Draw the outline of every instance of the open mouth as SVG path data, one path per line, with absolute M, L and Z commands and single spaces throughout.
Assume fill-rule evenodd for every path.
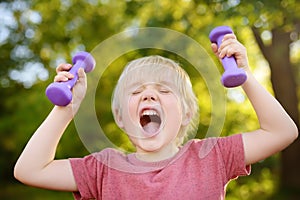
M 149 137 L 153 136 L 157 134 L 160 128 L 162 122 L 160 117 L 157 111 L 155 110 L 150 109 L 146 109 L 142 111 L 140 118 L 140 123 L 143 129 L 145 134 Z

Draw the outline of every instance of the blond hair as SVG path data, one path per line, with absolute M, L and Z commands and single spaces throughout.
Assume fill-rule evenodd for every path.
M 178 145 L 182 144 L 185 139 L 189 133 L 195 133 L 198 127 L 199 110 L 198 103 L 197 99 L 193 91 L 192 86 L 190 79 L 188 75 L 180 65 L 172 60 L 158 55 L 143 57 L 132 61 L 127 64 L 120 77 L 114 90 L 112 97 L 112 108 L 113 114 L 116 120 L 116 114 L 120 112 L 121 109 L 120 100 L 123 97 L 126 85 L 128 85 L 128 82 L 134 78 L 135 80 L 139 79 L 143 80 L 143 77 L 148 77 L 152 75 L 158 81 L 165 77 L 165 73 L 169 73 L 171 71 L 168 69 L 172 69 L 172 72 L 175 71 L 176 75 L 173 80 L 178 90 L 180 96 L 180 100 L 183 113 L 189 113 L 190 121 L 188 125 L 181 127 L 177 136 L 177 141 Z M 130 72 L 135 71 L 135 76 Z

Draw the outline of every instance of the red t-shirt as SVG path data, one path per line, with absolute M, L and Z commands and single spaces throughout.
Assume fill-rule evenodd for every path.
M 185 144 L 173 158 L 158 162 L 145 162 L 137 159 L 134 154 L 126 155 L 114 149 L 106 149 L 100 152 L 92 154 L 83 158 L 74 158 L 70 159 L 73 172 L 79 191 L 74 193 L 75 199 L 105 199 L 123 200 L 150 199 L 160 200 L 175 199 L 198 199 L 210 199 L 217 200 L 225 198 L 225 189 L 226 185 L 230 180 L 241 176 L 250 174 L 250 166 L 245 166 L 244 157 L 244 149 L 241 134 L 236 134 L 228 137 L 212 138 L 201 140 L 192 140 Z

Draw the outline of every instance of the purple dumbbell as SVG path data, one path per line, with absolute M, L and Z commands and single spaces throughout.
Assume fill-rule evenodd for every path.
M 83 68 L 85 72 L 89 72 L 93 70 L 96 64 L 95 60 L 92 55 L 86 52 L 79 52 L 77 53 L 76 53 L 72 60 L 73 64 L 74 64 L 72 68 L 71 68 L 69 72 L 73 74 L 74 78 L 68 81 L 64 82 L 55 82 L 49 85 L 46 90 L 46 95 L 51 102 L 56 105 L 61 106 L 65 106 L 69 104 L 71 102 L 72 98 L 72 92 L 71 90 L 75 84 L 78 79 L 78 77 L 77 73 L 79 69 L 79 68 Z
M 226 87 L 234 87 L 242 85 L 246 80 L 247 76 L 244 70 L 238 67 L 235 59 L 233 56 L 229 57 L 226 56 L 222 59 L 222 63 L 225 71 L 222 76 L 221 80 L 222 84 Z M 227 34 L 233 33 L 232 29 L 230 27 L 226 26 L 218 26 L 211 31 L 209 35 L 210 40 L 212 43 L 216 43 L 218 47 L 221 45 L 224 35 Z

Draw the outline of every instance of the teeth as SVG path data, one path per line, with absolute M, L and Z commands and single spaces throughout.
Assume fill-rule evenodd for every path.
M 158 113 L 154 110 L 145 110 L 142 112 L 142 116 L 149 115 L 147 116 L 156 115 L 158 116 Z

